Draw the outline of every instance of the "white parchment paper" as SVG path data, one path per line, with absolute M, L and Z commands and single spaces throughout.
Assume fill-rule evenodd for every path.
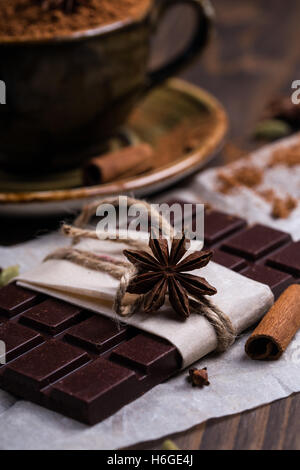
M 186 381 L 186 372 L 182 372 L 176 377 L 156 387 L 103 422 L 93 427 L 89 427 L 58 414 L 47 410 L 31 403 L 16 399 L 7 393 L 0 391 L 0 449 L 114 449 L 129 446 L 136 443 L 159 438 L 165 435 L 185 430 L 210 418 L 223 416 L 240 412 L 287 396 L 300 390 L 300 334 L 298 334 L 280 360 L 274 363 L 253 362 L 244 353 L 244 344 L 248 335 L 241 336 L 233 347 L 225 354 L 216 356 L 211 355 L 196 363 L 200 367 L 208 366 L 211 386 L 201 390 L 190 386 Z M 11 248 L 0 248 L 0 257 L 2 266 L 19 263 L 23 272 L 37 265 L 49 251 L 56 247 L 65 245 L 65 239 L 54 234 Z

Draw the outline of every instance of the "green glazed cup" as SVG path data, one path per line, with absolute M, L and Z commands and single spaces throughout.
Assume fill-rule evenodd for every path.
M 209 38 L 212 24 L 212 9 L 210 3 L 204 0 L 153 0 L 150 9 L 142 18 L 124 21 L 60 37 L 53 37 L 49 39 L 36 39 L 14 38 L 0 41 L 0 79 L 6 84 L 6 104 L 0 104 L 0 167 L 8 171 L 24 173 L 41 173 L 72 168 L 79 165 L 103 148 L 103 144 L 122 124 L 137 101 L 146 92 L 177 72 L 195 58 L 204 48 Z M 184 51 L 172 61 L 149 73 L 148 66 L 150 51 L 150 41 L 158 25 L 165 14 L 175 4 L 187 4 L 193 7 L 197 24 L 191 40 Z

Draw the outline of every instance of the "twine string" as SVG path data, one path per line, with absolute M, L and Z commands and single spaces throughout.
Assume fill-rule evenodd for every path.
M 202 296 L 200 303 L 190 298 L 190 305 L 193 312 L 203 316 L 210 322 L 210 324 L 214 327 L 218 341 L 217 352 L 223 352 L 227 350 L 234 342 L 236 337 L 236 332 L 229 317 L 220 309 L 212 302 L 206 297 Z
M 73 245 L 78 243 L 82 239 L 92 239 L 96 240 L 103 239 L 107 239 L 107 232 L 101 232 L 99 233 L 94 230 L 85 229 L 69 226 L 71 225 L 63 224 L 61 230 L 64 235 L 73 239 Z M 138 249 L 142 249 L 146 250 L 148 248 L 148 244 L 140 239 L 130 238 L 129 234 L 126 239 L 122 238 L 120 233 L 115 233 L 113 238 L 108 239 L 117 243 L 125 243 L 133 248 Z

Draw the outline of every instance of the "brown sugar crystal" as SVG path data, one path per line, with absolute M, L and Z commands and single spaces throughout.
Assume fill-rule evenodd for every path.
M 269 163 L 269 167 L 274 167 L 278 165 L 284 165 L 288 167 L 293 167 L 297 165 L 300 165 L 300 144 L 296 144 L 288 148 L 277 150 L 273 155 Z
M 73 32 L 93 28 L 107 24 L 127 19 L 140 17 L 146 11 L 152 0 L 77 0 L 74 9 L 63 8 L 66 2 L 49 0 L 47 2 L 40 0 L 0 0 L 0 39 L 21 37 L 26 38 L 43 38 L 67 35 Z
M 278 196 L 274 190 L 275 189 L 266 189 L 257 193 L 264 199 L 271 204 L 272 208 L 271 209 L 271 216 L 275 219 L 284 219 L 289 217 L 291 213 L 298 205 L 298 201 L 290 195 L 283 197 Z
M 275 197 L 273 202 L 272 213 L 272 217 L 276 219 L 279 219 L 288 218 L 292 211 L 298 206 L 298 201 L 290 195 L 285 198 Z
M 222 171 L 218 172 L 218 180 L 220 185 L 219 190 L 225 194 L 229 192 L 233 189 L 240 186 L 245 186 L 251 188 L 255 187 L 262 183 L 263 179 L 263 170 L 254 166 L 244 166 L 231 171 L 230 173 Z
M 271 203 L 273 203 L 276 197 L 276 194 L 274 190 L 269 188 L 270 189 L 265 189 L 261 191 L 258 192 L 259 197 L 260 196 L 268 202 Z

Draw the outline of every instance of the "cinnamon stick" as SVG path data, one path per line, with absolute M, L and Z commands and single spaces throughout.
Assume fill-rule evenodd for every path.
M 251 359 L 260 360 L 274 360 L 279 359 L 297 332 L 300 328 L 300 285 L 292 285 L 284 292 L 266 315 L 250 337 L 245 346 L 245 350 L 247 354 Z
M 143 143 L 138 145 L 124 148 L 92 159 L 84 166 L 83 173 L 84 183 L 90 185 L 101 184 L 113 181 L 121 177 L 126 177 L 138 175 L 152 168 L 154 152 L 151 146 L 145 143 Z

